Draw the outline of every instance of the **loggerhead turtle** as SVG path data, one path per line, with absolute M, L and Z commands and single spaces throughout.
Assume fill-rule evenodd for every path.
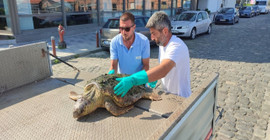
M 71 99 L 76 101 L 74 108 L 73 115 L 74 118 L 79 118 L 88 114 L 89 114 L 94 111 L 98 108 L 105 108 L 111 113 L 115 116 L 117 116 L 123 114 L 127 112 L 134 107 L 134 103 L 140 99 L 143 98 L 154 100 L 156 101 L 161 100 L 161 97 L 150 88 L 146 88 L 146 87 L 142 85 L 140 86 L 136 86 L 132 87 L 124 97 L 121 97 L 114 94 L 114 89 L 113 91 L 114 86 L 119 82 L 115 80 L 115 79 L 119 77 L 123 77 L 128 75 L 118 74 L 111 75 L 106 74 L 98 77 L 92 80 L 87 82 L 86 86 L 84 88 L 84 93 L 82 94 L 78 94 L 72 91 L 70 92 L 70 96 L 69 96 Z

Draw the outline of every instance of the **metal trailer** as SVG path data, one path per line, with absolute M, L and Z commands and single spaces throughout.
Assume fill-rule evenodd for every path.
M 125 114 L 118 117 L 112 116 L 109 112 L 104 109 L 98 109 L 91 114 L 77 120 L 72 117 L 72 112 L 75 102 L 69 99 L 68 94 L 70 91 L 83 92 L 83 87 L 87 80 L 91 79 L 99 75 L 98 74 L 75 71 L 70 73 L 66 73 L 57 77 L 52 76 L 52 72 L 49 55 L 41 52 L 48 51 L 45 41 L 40 43 L 30 44 L 23 46 L 0 51 L 0 72 L 0 76 L 1 80 L 0 85 L 0 125 L 0 139 L 66 139 L 115 139 L 119 140 L 124 139 L 167 139 L 165 140 L 177 139 L 186 140 L 211 139 L 214 135 L 217 110 L 217 92 L 218 74 L 209 75 L 209 79 L 205 81 L 200 87 L 195 90 L 189 98 L 183 98 L 170 94 L 161 93 L 162 101 L 139 100 L 135 105 L 134 109 Z

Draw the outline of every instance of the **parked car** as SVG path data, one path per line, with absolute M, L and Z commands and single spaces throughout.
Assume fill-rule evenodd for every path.
M 269 9 L 266 7 L 268 7 L 268 3 L 270 3 L 266 0 L 256 0 L 256 5 L 258 5 L 260 10 L 260 13 L 267 14 L 269 13 Z
M 203 33 L 207 33 L 210 34 L 212 29 L 212 22 L 209 17 L 208 13 L 205 11 L 186 11 L 178 15 L 177 15 L 175 19 L 171 21 L 172 28 L 171 30 L 173 35 L 175 35 L 179 37 L 190 37 L 191 39 L 195 39 L 196 35 Z
M 252 6 L 255 12 L 255 16 L 260 15 L 260 11 L 261 13 L 259 6 L 258 5 L 254 5 Z
M 216 15 L 214 20 L 215 22 L 215 24 L 223 23 L 227 23 L 231 24 L 238 23 L 239 21 L 239 13 L 237 9 L 233 8 L 221 8 Z
M 241 17 L 250 17 L 248 18 L 255 16 L 255 12 L 252 6 L 244 6 L 246 7 L 241 7 L 239 11 L 240 18 Z
M 119 26 L 120 20 L 119 22 L 120 17 L 116 17 L 118 18 L 114 18 L 108 19 L 108 20 L 103 26 L 100 30 L 100 38 L 101 48 L 105 50 L 109 50 L 110 46 L 110 43 L 114 36 L 115 37 L 118 33 L 119 35 Z M 145 27 L 148 21 L 149 17 L 145 16 L 135 16 L 135 21 L 136 27 L 135 31 L 143 34 L 148 38 L 150 42 L 150 46 L 155 46 L 156 44 L 155 42 L 151 40 L 151 35 L 149 29 Z

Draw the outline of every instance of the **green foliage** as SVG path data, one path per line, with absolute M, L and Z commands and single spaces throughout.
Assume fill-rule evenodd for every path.
M 77 54 L 73 56 L 75 57 L 73 58 L 77 58 L 81 55 Z
M 209 15 L 211 12 L 207 7 L 205 10 Z
M 5 13 L 4 8 L 0 8 L 0 15 L 5 15 Z
M 64 49 L 66 48 L 62 46 L 60 45 L 59 44 L 58 49 Z
M 15 39 L 15 37 L 13 36 L 8 36 L 8 39 Z
M 61 62 L 57 59 L 56 59 L 52 62 L 55 64 L 57 64 Z
M 67 47 L 65 42 L 59 42 L 58 45 L 58 49 L 66 49 L 66 47 Z
M 254 4 L 252 4 L 246 3 L 248 4 L 243 4 L 243 6 L 252 6 Z

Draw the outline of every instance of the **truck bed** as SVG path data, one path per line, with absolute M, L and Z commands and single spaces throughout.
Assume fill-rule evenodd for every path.
M 174 139 L 178 138 L 187 139 L 198 139 L 205 138 L 208 132 L 214 124 L 213 123 L 215 104 L 217 74 L 210 75 L 208 80 L 204 82 L 201 87 L 196 89 L 189 98 L 183 98 L 170 94 L 161 93 L 162 101 L 153 101 L 142 99 L 136 103 L 134 108 L 127 113 L 117 117 L 114 116 L 104 109 L 98 109 L 94 112 L 77 120 L 72 117 L 72 113 L 75 102 L 68 97 L 70 91 L 74 91 L 78 93 L 82 93 L 85 82 L 100 75 L 90 73 L 82 72 L 73 71 L 56 77 L 52 76 L 44 76 L 44 78 L 36 80 L 22 84 L 17 85 L 17 87 L 8 88 L 9 86 L 5 84 L 7 90 L 3 92 L 0 97 L 0 119 L 1 123 L 0 132 L 0 139 L 111 139 L 115 139 L 119 140 L 124 139 Z M 203 117 L 205 113 L 209 116 Z M 16 77 L 12 77 L 16 82 Z M 0 86 L 4 87 L 2 82 Z

